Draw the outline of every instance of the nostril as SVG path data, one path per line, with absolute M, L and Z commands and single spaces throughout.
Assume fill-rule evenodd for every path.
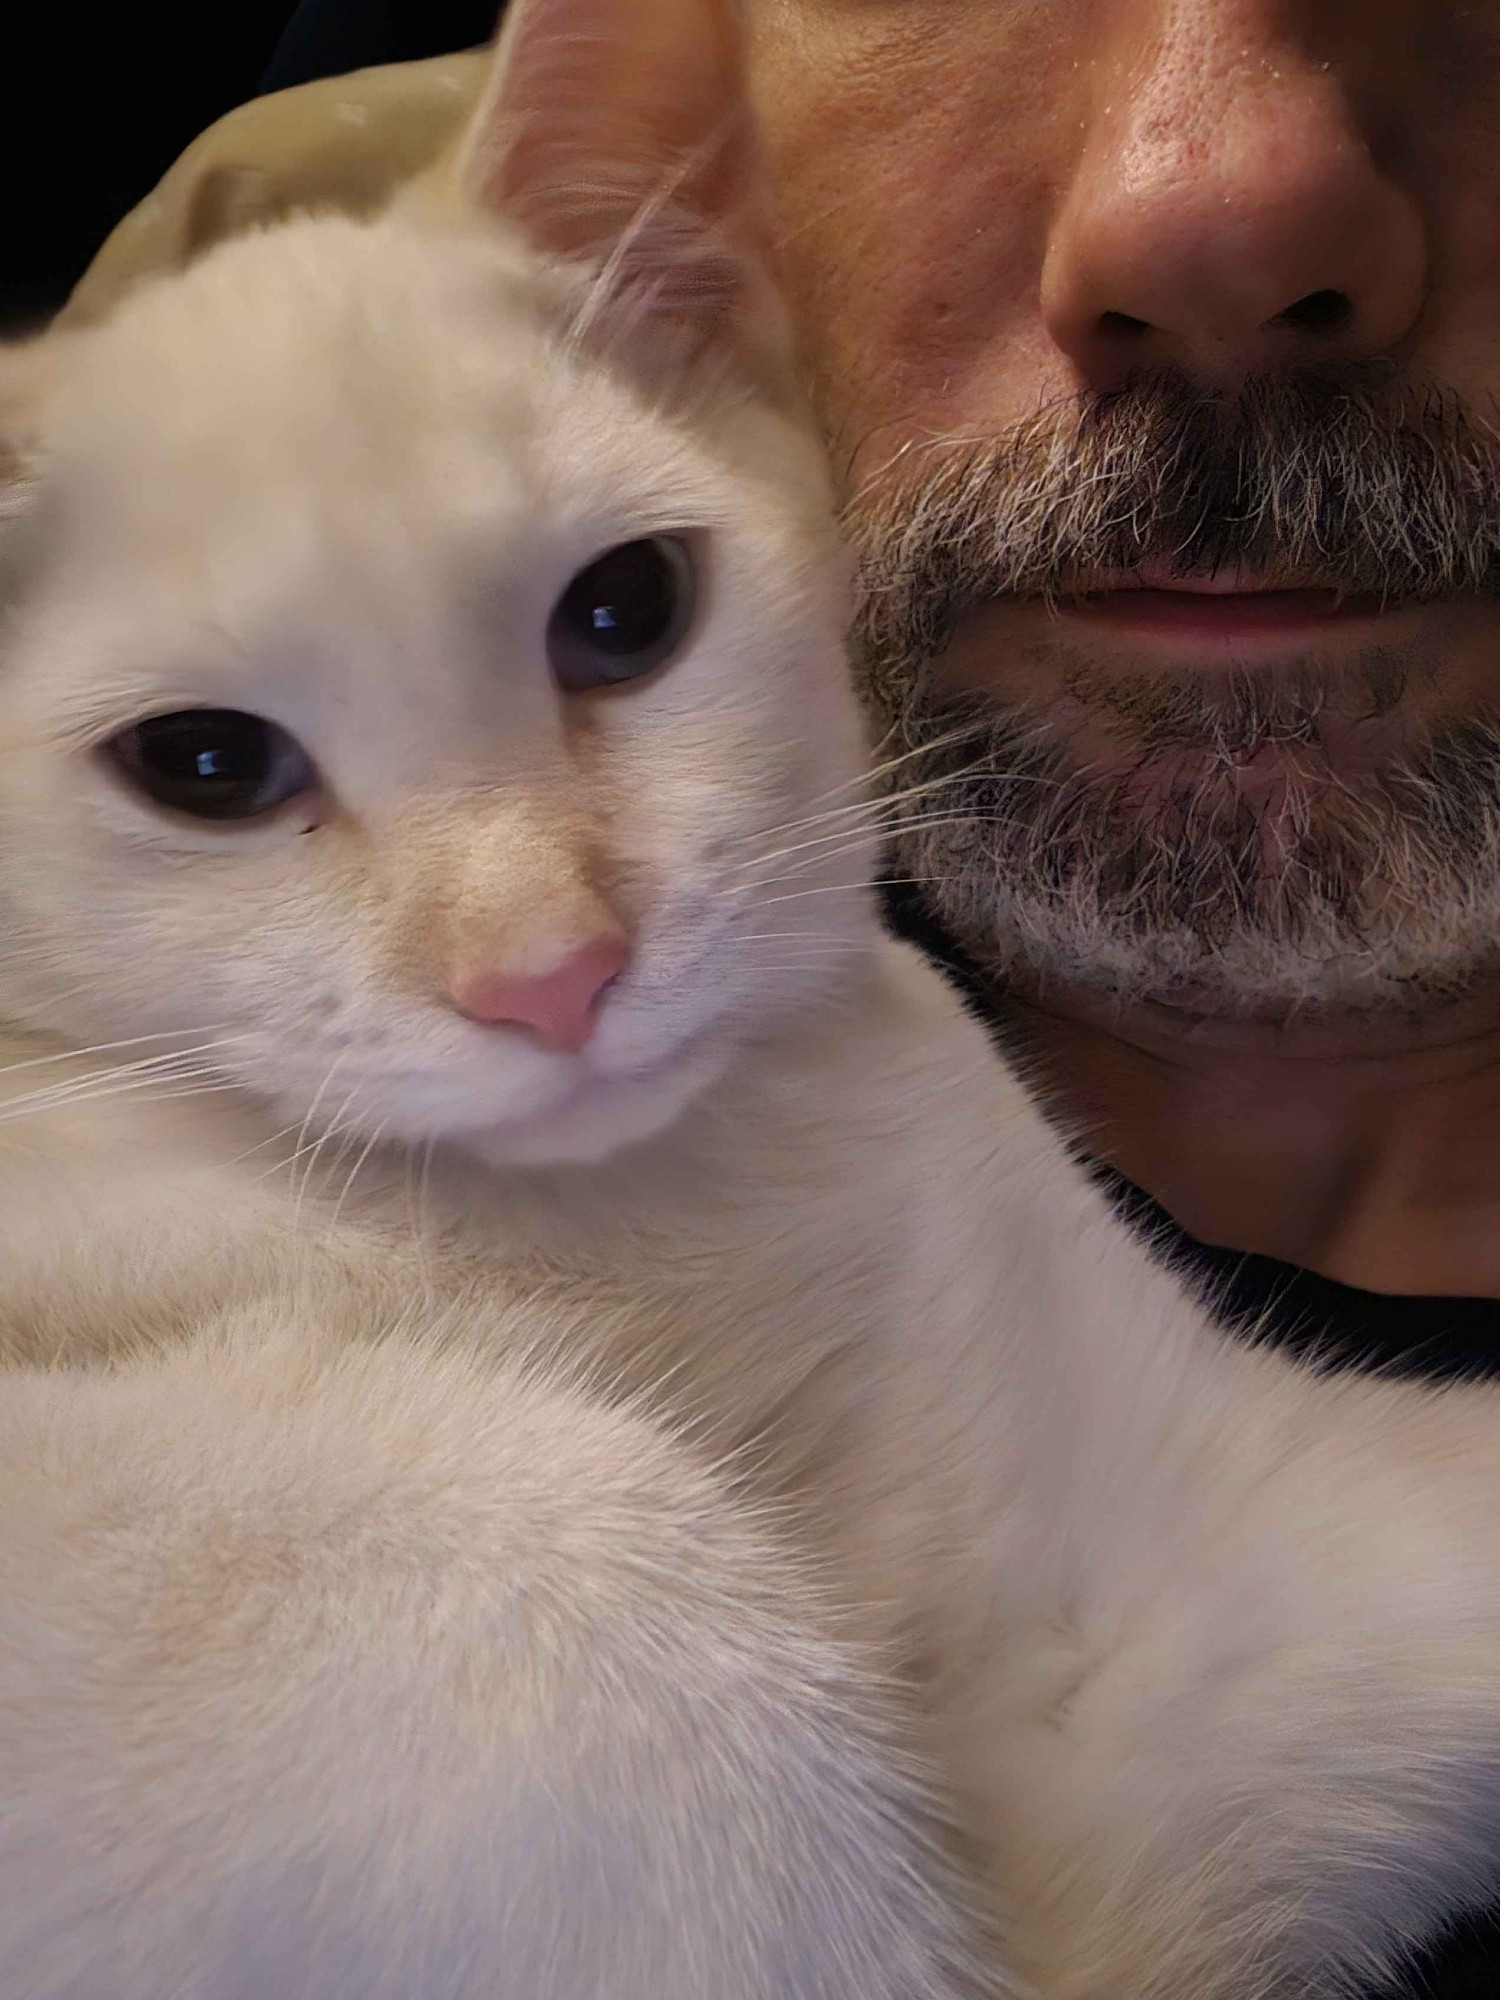
M 1316 335 L 1328 335 L 1344 330 L 1355 315 L 1353 303 L 1344 293 L 1329 288 L 1306 294 L 1266 323 L 1271 327 Z
M 1150 331 L 1150 322 L 1117 310 L 1106 310 L 1099 316 L 1098 327 L 1100 333 L 1108 338 L 1121 339 L 1137 339 Z

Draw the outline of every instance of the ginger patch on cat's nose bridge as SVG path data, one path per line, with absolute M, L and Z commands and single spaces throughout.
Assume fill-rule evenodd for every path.
M 577 1052 L 590 1037 L 602 994 L 624 971 L 634 946 L 632 929 L 612 903 L 582 876 L 533 882 L 529 893 L 511 890 L 480 905 L 468 897 L 437 912 L 427 932 L 423 987 L 456 1012 L 473 1022 L 524 1027 L 546 1046 Z
M 397 875 L 386 909 L 388 963 L 399 983 L 472 1022 L 521 1030 L 530 1041 L 561 1052 L 576 1053 L 590 1040 L 605 992 L 615 983 L 630 958 L 634 941 L 631 914 L 607 884 L 594 831 L 563 801 L 511 798 L 475 801 L 412 818 L 392 843 Z

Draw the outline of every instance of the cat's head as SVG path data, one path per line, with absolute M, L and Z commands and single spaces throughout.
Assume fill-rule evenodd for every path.
M 462 1138 L 516 1161 L 596 1157 L 663 1126 L 753 1038 L 823 995 L 870 937 L 869 848 L 855 802 L 864 745 L 842 653 L 847 581 L 815 437 L 796 406 L 765 254 L 761 201 L 727 25 L 708 0 L 520 0 L 499 48 L 492 90 L 450 166 L 375 223 L 314 217 L 232 244 L 130 300 L 105 328 L 10 357 L 0 400 L 14 458 L 4 549 L 13 598 L 0 650 L 0 1013 L 90 1043 L 214 1044 L 214 1060 L 287 1115 L 410 1140 Z

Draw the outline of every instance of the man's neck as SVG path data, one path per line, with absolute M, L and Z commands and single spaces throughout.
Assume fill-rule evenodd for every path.
M 1071 994 L 1003 1003 L 1016 1044 L 1058 1120 L 1093 1154 L 1155 1197 L 1186 1231 L 1208 1244 L 1261 1253 L 1373 1291 L 1500 1297 L 1500 993 L 1500 988 L 1419 1023 L 1232 1024 L 1153 1009 L 1119 1010 Z

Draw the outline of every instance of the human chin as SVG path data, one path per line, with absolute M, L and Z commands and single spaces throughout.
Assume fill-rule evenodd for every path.
M 1443 671 L 1429 659 L 1349 650 L 1228 673 L 1171 672 L 1101 648 L 1029 605 L 1001 601 L 970 606 L 955 618 L 952 648 L 926 660 L 868 641 L 863 659 L 869 699 L 914 755 L 901 770 L 921 808 L 907 818 L 893 800 L 892 824 L 901 872 L 920 882 L 932 915 L 997 982 L 1095 987 L 1116 999 L 1180 1001 L 1189 987 L 1214 1007 L 1409 1003 L 1412 982 L 1437 966 L 1443 979 L 1460 978 L 1475 949 L 1465 929 L 1477 872 L 1500 853 L 1500 724 L 1472 694 L 1475 646 L 1448 648 Z

